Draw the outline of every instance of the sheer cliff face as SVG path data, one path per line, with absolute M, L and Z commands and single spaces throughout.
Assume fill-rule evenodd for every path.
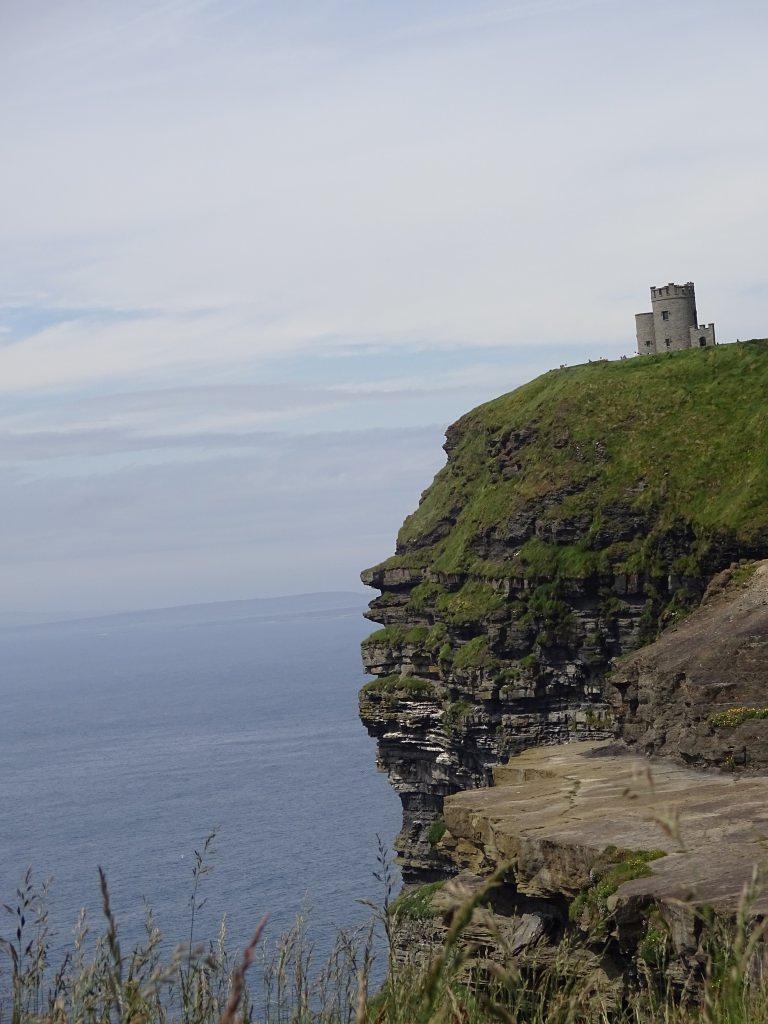
M 657 640 L 623 660 L 611 675 L 608 687 L 620 733 L 627 746 L 642 753 L 664 757 L 691 766 L 737 773 L 768 770 L 768 560 L 735 565 L 716 576 L 710 583 L 700 607 L 679 626 L 665 630 Z
M 363 643 L 363 665 L 374 678 L 360 693 L 361 719 L 378 742 L 378 764 L 387 772 L 403 803 L 403 829 L 397 842 L 406 881 L 427 881 L 451 870 L 439 848 L 442 800 L 454 792 L 490 784 L 492 767 L 531 746 L 614 736 L 616 700 L 605 697 L 604 681 L 613 659 L 654 638 L 657 628 L 697 604 L 710 577 L 739 558 L 768 552 L 768 481 L 759 466 L 765 442 L 763 425 L 768 381 L 768 342 L 624 362 L 603 363 L 552 372 L 511 394 L 471 412 L 447 431 L 447 463 L 400 531 L 395 557 L 363 573 L 363 581 L 380 591 L 367 616 L 383 626 Z

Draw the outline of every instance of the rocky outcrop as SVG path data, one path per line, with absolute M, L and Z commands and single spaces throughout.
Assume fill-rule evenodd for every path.
M 445 832 L 438 844 L 457 872 L 448 885 L 409 902 L 419 908 L 418 920 L 408 921 L 409 903 L 404 904 L 399 954 L 403 959 L 427 953 L 444 938 L 453 910 L 497 874 L 497 881 L 473 916 L 464 936 L 474 969 L 491 960 L 533 971 L 559 961 L 618 995 L 643 972 L 663 970 L 664 981 L 688 989 L 702 978 L 707 958 L 702 931 L 702 909 L 726 920 L 734 917 L 763 855 L 762 837 L 768 824 L 768 777 L 720 777 L 617 751 L 612 744 L 571 743 L 560 747 L 527 751 L 496 771 L 494 788 L 454 795 L 444 802 Z M 768 913 L 768 896 L 756 892 L 748 913 L 758 918 Z
M 555 371 L 466 415 L 446 432 L 446 464 L 399 532 L 395 556 L 362 574 L 363 582 L 381 591 L 366 614 L 382 627 L 363 643 L 364 669 L 375 678 L 360 692 L 361 719 L 378 742 L 378 765 L 388 774 L 403 803 L 403 829 L 396 843 L 407 884 L 441 878 L 456 869 L 439 845 L 443 801 L 452 794 L 490 785 L 494 767 L 527 748 L 625 735 L 641 749 L 706 762 L 711 721 L 691 730 L 679 715 L 676 726 L 664 709 L 662 693 L 671 693 L 677 710 L 689 699 L 678 668 L 653 681 L 656 668 L 633 661 L 608 681 L 614 662 L 655 639 L 660 630 L 697 607 L 711 579 L 734 562 L 768 555 L 768 496 L 764 491 L 762 414 L 768 386 L 768 342 L 615 363 L 601 363 Z M 735 731 L 729 748 L 714 743 L 709 763 L 737 756 L 742 733 Z M 719 698 L 726 704 L 739 694 L 721 687 Z M 758 743 L 763 726 L 755 719 L 750 726 Z
M 607 596 L 600 581 L 574 581 L 553 597 L 525 579 L 492 579 L 434 575 L 404 589 L 384 589 L 385 603 L 374 602 L 368 615 L 388 624 L 362 646 L 366 670 L 377 678 L 361 691 L 360 714 L 369 732 L 378 739 L 378 764 L 389 776 L 403 803 L 403 829 L 396 843 L 408 883 L 442 877 L 448 865 L 434 844 L 434 828 L 448 794 L 491 784 L 491 768 L 529 746 L 564 742 L 570 738 L 598 738 L 613 735 L 612 711 L 602 694 L 601 679 L 612 657 L 635 644 L 646 600 L 636 581 L 617 580 Z M 419 612 L 413 612 L 413 592 L 419 602 Z M 384 586 L 383 574 L 375 579 Z
M 630 747 L 650 755 L 661 755 L 682 763 L 740 773 L 768 769 L 768 562 L 735 564 L 712 580 L 700 608 L 678 625 L 666 629 L 658 640 L 621 661 L 608 679 L 617 731 Z

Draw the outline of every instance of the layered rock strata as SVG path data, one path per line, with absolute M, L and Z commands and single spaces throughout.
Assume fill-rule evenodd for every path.
M 396 844 L 407 883 L 440 877 L 449 866 L 434 845 L 444 798 L 450 794 L 491 784 L 493 767 L 529 746 L 564 742 L 570 738 L 598 738 L 613 735 L 613 713 L 601 690 L 601 681 L 612 657 L 635 645 L 646 600 L 639 580 L 625 577 L 612 581 L 615 606 L 605 592 L 605 581 L 575 582 L 561 588 L 558 597 L 540 599 L 536 586 L 524 579 L 447 578 L 443 573 L 391 573 L 386 570 L 364 574 L 364 580 L 383 589 L 384 601 L 374 602 L 368 615 L 387 625 L 362 645 L 365 669 L 377 678 L 360 692 L 360 715 L 369 732 L 378 739 L 378 767 L 387 772 L 403 803 L 403 830 Z M 421 603 L 418 614 L 412 613 L 413 592 Z M 529 608 L 542 606 L 541 619 Z M 472 601 L 483 606 L 474 612 Z
M 762 772 L 768 768 L 768 561 L 733 565 L 711 581 L 700 607 L 681 623 L 665 630 L 657 640 L 619 662 L 609 677 L 609 688 L 618 735 L 632 748 L 650 755 L 659 755 L 681 763 L 737 773 Z
M 433 893 L 417 920 L 403 922 L 401 954 L 406 959 L 435 948 L 444 936 L 454 908 L 502 866 L 503 877 L 474 915 L 464 937 L 476 965 L 490 959 L 538 970 L 565 955 L 576 972 L 588 972 L 605 986 L 622 988 L 645 969 L 663 969 L 663 977 L 682 987 L 701 978 L 706 959 L 701 926 L 703 908 L 725 919 L 734 917 L 752 881 L 754 865 L 762 861 L 768 825 L 768 777 L 731 779 L 615 751 L 615 745 L 573 742 L 557 748 L 528 750 L 494 772 L 494 788 L 450 796 L 444 806 L 446 830 L 438 844 L 458 874 L 446 885 Z M 757 892 L 748 912 L 756 919 L 768 913 L 768 895 Z
M 490 785 L 494 767 L 530 747 L 612 737 L 622 730 L 643 749 L 685 753 L 684 727 L 653 730 L 659 715 L 641 671 L 608 681 L 615 660 L 654 640 L 663 626 L 678 621 L 698 605 L 710 580 L 732 563 L 768 555 L 768 488 L 764 462 L 764 397 L 768 390 L 768 342 L 759 342 L 621 363 L 602 363 L 554 371 L 468 414 L 447 430 L 445 465 L 399 533 L 395 556 L 362 574 L 364 582 L 380 591 L 367 616 L 383 626 L 363 643 L 364 668 L 375 678 L 360 691 L 360 718 L 378 742 L 378 765 L 387 772 L 403 803 L 403 829 L 396 843 L 407 884 L 439 879 L 456 869 L 439 844 L 443 801 L 452 794 Z

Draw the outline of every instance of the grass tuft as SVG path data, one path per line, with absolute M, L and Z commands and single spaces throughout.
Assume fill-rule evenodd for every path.
M 681 979 L 669 966 L 673 934 L 657 910 L 651 909 L 639 938 L 636 975 L 620 997 L 613 978 L 595 966 L 611 940 L 607 935 L 590 948 L 565 935 L 556 948 L 534 950 L 525 968 L 507 939 L 508 929 L 495 929 L 485 908 L 497 886 L 509 885 L 514 876 L 509 865 L 500 868 L 452 911 L 433 906 L 443 882 L 432 882 L 390 900 L 393 885 L 388 854 L 380 850 L 378 878 L 384 885 L 384 905 L 374 909 L 374 923 L 354 933 L 340 933 L 328 961 L 317 964 L 303 919 L 273 946 L 265 944 L 265 918 L 239 958 L 228 953 L 223 923 L 218 938 L 190 951 L 187 939 L 166 960 L 161 953 L 163 941 L 149 914 L 145 939 L 130 949 L 121 948 L 105 874 L 100 872 L 104 929 L 89 945 L 89 929 L 81 915 L 71 946 L 58 966 L 51 964 L 45 886 L 38 887 L 28 871 L 6 912 L 11 922 L 10 937 L 0 938 L 6 969 L 0 977 L 0 1020 L 15 1024 L 493 1024 L 768 1024 L 768 986 L 763 969 L 766 923 L 755 910 L 762 892 L 757 870 L 743 894 L 733 920 L 727 921 L 705 912 L 697 913 L 698 947 L 690 976 Z M 641 873 L 661 851 L 606 850 L 600 883 L 613 886 Z M 373 926 L 378 922 L 391 942 L 386 981 L 373 995 L 374 961 Z M 443 935 L 424 957 L 412 959 L 397 953 L 406 939 Z M 490 960 L 488 942 L 498 946 Z
M 385 565 L 494 577 L 494 563 L 483 552 L 486 537 L 503 536 L 510 521 L 534 508 L 541 533 L 564 522 L 578 523 L 584 540 L 577 544 L 531 540 L 505 556 L 498 575 L 518 574 L 533 580 L 544 578 L 579 579 L 611 569 L 654 574 L 665 535 L 687 523 L 699 546 L 694 563 L 719 536 L 750 548 L 763 544 L 768 536 L 768 475 L 764 470 L 764 441 L 768 428 L 768 339 L 625 361 L 608 361 L 553 370 L 510 393 L 474 409 L 450 428 L 450 458 L 398 535 L 398 553 Z M 623 541 L 625 524 L 639 519 L 644 527 Z
M 418 700 L 432 700 L 435 695 L 435 686 L 431 681 L 412 676 L 403 676 L 395 674 L 374 679 L 364 685 L 360 692 L 361 698 L 373 694 L 380 695 L 388 698 Z
M 424 920 L 438 916 L 438 912 L 434 907 L 432 901 L 435 894 L 442 889 L 445 883 L 441 881 L 424 884 L 413 890 L 406 891 L 393 902 L 389 912 L 397 917 L 415 921 Z

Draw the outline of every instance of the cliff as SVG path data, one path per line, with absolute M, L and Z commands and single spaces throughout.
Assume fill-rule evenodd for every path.
M 683 621 L 663 631 L 658 640 L 619 661 L 608 678 L 607 693 L 611 695 L 617 732 L 628 747 L 650 756 L 660 756 L 690 766 L 742 774 L 768 770 L 768 575 L 768 561 L 740 564 L 719 574 L 710 583 L 699 608 Z
M 378 742 L 378 764 L 388 774 L 403 803 L 403 829 L 397 842 L 406 882 L 430 881 L 459 870 L 443 842 L 442 804 L 448 795 L 492 784 L 493 768 L 530 747 L 625 735 L 644 750 L 685 756 L 684 745 L 671 729 L 653 731 L 650 673 L 635 662 L 624 677 L 608 678 L 614 660 L 648 643 L 699 605 L 711 578 L 736 562 L 768 555 L 768 477 L 765 452 L 768 421 L 768 340 L 556 370 L 466 415 L 446 432 L 447 462 L 399 533 L 395 556 L 362 574 L 363 581 L 380 591 L 367 615 L 383 626 L 362 643 L 365 668 L 375 678 L 360 691 L 361 719 Z

